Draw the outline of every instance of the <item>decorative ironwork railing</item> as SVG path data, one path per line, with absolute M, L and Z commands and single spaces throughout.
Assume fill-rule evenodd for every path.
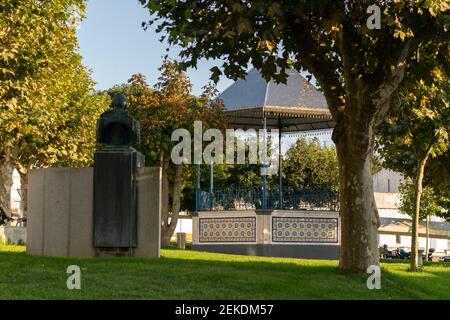
M 271 209 L 294 210 L 324 210 L 335 211 L 339 210 L 339 200 L 338 193 L 328 189 L 315 188 L 313 189 L 301 189 L 289 187 L 284 187 L 281 205 L 278 189 L 268 190 L 267 195 L 267 208 Z M 257 189 L 239 188 L 231 188 L 215 189 L 212 195 L 209 191 L 200 191 L 199 203 L 200 211 L 211 211 L 243 210 L 262 209 L 262 190 Z

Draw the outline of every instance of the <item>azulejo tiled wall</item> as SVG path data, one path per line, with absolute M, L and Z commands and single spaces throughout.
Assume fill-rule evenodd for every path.
M 216 218 L 199 218 L 199 242 L 256 242 L 256 217 L 220 217 Z
M 314 217 L 310 218 L 306 217 L 272 217 L 272 242 L 291 242 L 314 243 L 338 243 L 338 218 L 328 218 Z

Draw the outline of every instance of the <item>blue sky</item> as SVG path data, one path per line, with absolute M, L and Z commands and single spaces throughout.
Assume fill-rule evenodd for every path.
M 159 74 L 158 69 L 162 62 L 162 57 L 166 54 L 165 50 L 168 44 L 158 42 L 160 35 L 150 29 L 144 31 L 141 26 L 141 22 L 149 20 L 149 12 L 143 8 L 137 0 L 89 0 L 85 19 L 81 24 L 78 34 L 80 46 L 80 53 L 83 57 L 83 64 L 92 70 L 92 79 L 97 82 L 97 89 L 104 90 L 116 84 L 124 83 L 135 73 L 141 73 L 145 75 L 149 84 L 153 85 L 156 81 Z M 201 87 L 209 81 L 210 73 L 209 69 L 215 65 L 221 66 L 221 61 L 202 61 L 196 69 L 187 70 L 193 84 L 193 94 L 201 94 Z M 223 77 L 217 86 L 220 92 L 233 82 Z M 177 49 L 172 47 L 169 54 L 171 58 L 177 59 Z
M 80 52 L 83 57 L 83 62 L 92 72 L 92 79 L 97 82 L 96 88 L 100 90 L 108 89 L 116 84 L 126 83 L 133 73 L 139 73 L 145 74 L 148 84 L 153 85 L 159 75 L 158 69 L 162 62 L 162 58 L 165 54 L 167 45 L 159 42 L 160 35 L 150 29 L 144 31 L 141 26 L 142 21 L 148 21 L 150 16 L 147 10 L 141 7 L 138 0 L 89 0 L 85 19 L 78 30 L 78 38 L 80 45 Z M 201 94 L 201 87 L 209 81 L 210 73 L 209 69 L 213 66 L 222 64 L 222 61 L 202 61 L 196 69 L 187 70 L 193 84 L 193 93 L 197 95 Z M 222 77 L 218 84 L 219 91 L 223 91 L 227 87 L 232 84 L 232 80 Z M 318 137 L 324 143 L 331 144 L 330 135 Z M 170 57 L 176 59 L 178 54 L 176 48 L 171 48 Z M 290 144 L 293 140 L 289 138 L 283 144 Z

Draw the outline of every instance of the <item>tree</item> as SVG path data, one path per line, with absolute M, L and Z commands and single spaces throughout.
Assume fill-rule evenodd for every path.
M 73 63 L 67 68 L 60 69 L 52 78 L 54 85 L 52 90 L 48 90 L 48 103 L 42 118 L 51 114 L 52 127 L 40 127 L 41 124 L 45 124 L 44 120 L 28 125 L 36 127 L 31 132 L 23 134 L 20 140 L 17 159 L 15 165 L 21 179 L 21 211 L 26 216 L 27 211 L 28 173 L 31 168 L 56 166 L 75 167 L 89 166 L 93 164 L 93 156 L 96 149 L 96 123 L 101 113 L 107 109 L 109 104 L 109 99 L 107 95 L 97 93 L 94 88 L 94 83 L 90 78 L 90 74 L 81 63 L 81 57 L 74 51 L 73 56 Z
M 336 150 L 334 147 L 322 147 L 317 137 L 310 141 L 303 138 L 297 141 L 297 143 L 288 150 L 284 162 L 284 173 L 286 184 L 291 187 L 312 189 L 317 188 L 337 192 L 339 187 L 338 165 L 337 161 Z
M 442 213 L 443 209 L 439 204 L 439 200 L 432 187 L 424 187 L 421 199 L 420 208 L 420 212 L 419 219 L 421 220 L 425 219 L 429 216 L 433 215 L 438 216 Z M 399 189 L 400 193 L 400 202 L 399 211 L 404 214 L 414 217 L 416 211 L 415 208 L 416 203 L 415 202 L 416 195 L 415 192 L 415 183 L 411 179 L 407 179 L 406 182 L 401 185 Z
M 447 147 L 445 152 L 433 158 L 429 159 L 427 166 L 427 171 L 424 177 L 424 186 L 432 188 L 438 204 L 443 210 L 439 213 L 436 213 L 436 215 L 449 221 L 450 221 L 450 151 L 450 142 Z
M 434 188 L 435 192 L 440 195 L 444 198 L 450 198 L 450 145 L 449 145 L 446 152 L 441 155 L 438 155 L 434 158 L 430 159 L 428 166 L 428 173 L 425 179 L 425 184 L 430 186 Z M 448 208 L 450 212 L 450 204 Z
M 34 116 L 34 112 L 43 107 L 46 90 L 46 82 L 41 80 L 49 77 L 65 61 L 62 59 L 74 44 L 74 39 L 68 31 L 69 7 L 80 1 L 59 0 L 46 3 L 34 0 L 16 1 L 1 0 L 0 5 L 0 45 L 2 49 L 0 53 L 0 159 L 0 206 L 9 213 L 10 209 L 9 199 L 12 181 L 11 179 L 14 163 L 18 155 L 18 143 L 24 131 L 31 132 L 30 128 L 27 124 L 29 118 Z
M 443 69 L 437 62 L 437 56 L 440 52 L 441 46 L 435 43 L 426 43 L 418 52 L 421 61 L 417 63 L 415 67 L 410 69 L 407 75 L 408 81 L 401 88 L 399 109 L 392 113 L 385 123 L 380 126 L 379 131 L 380 135 L 379 139 L 380 153 L 385 160 L 385 166 L 402 173 L 413 180 L 415 185 L 415 198 L 412 228 L 411 261 L 410 270 L 418 270 L 418 228 L 422 205 L 423 184 L 428 160 L 444 153 L 448 148 L 450 132 L 450 103 L 449 99 L 450 85 L 449 77 L 445 73 Z M 418 82 L 413 81 L 420 77 Z M 446 57 L 450 57 L 448 51 Z
M 428 166 L 428 173 L 425 178 L 425 185 L 433 188 L 435 196 L 437 197 L 437 202 L 439 206 L 444 209 L 441 212 L 436 214 L 438 216 L 445 219 L 450 222 L 450 154 L 450 144 L 445 153 L 434 158 L 430 159 Z
M 147 165 L 159 165 L 162 169 L 162 210 L 161 241 L 162 245 L 167 245 L 171 238 L 177 225 L 179 213 L 181 209 L 181 196 L 185 181 L 185 164 L 174 164 L 171 160 L 171 151 L 176 142 L 171 141 L 172 132 L 180 127 L 193 132 L 193 123 L 197 120 L 202 121 L 205 129 L 209 125 L 220 128 L 224 122 L 221 105 L 210 101 L 206 93 L 200 99 L 191 94 L 191 83 L 186 73 L 180 71 L 176 62 L 166 59 L 160 69 L 161 74 L 154 89 L 149 87 L 143 75 L 139 74 L 133 75 L 126 86 L 113 87 L 108 93 L 122 92 L 127 95 L 130 113 L 141 123 L 141 144 L 136 148 L 145 154 Z
M 86 1 L 78 0 L 63 0 L 47 1 L 35 0 L 13 1 L 0 0 L 0 42 L 2 50 L 0 54 L 0 173 L 0 205 L 9 211 L 10 206 L 9 201 L 12 171 L 16 167 L 21 175 L 23 189 L 22 199 L 26 210 L 26 179 L 28 170 L 35 166 L 48 166 L 61 163 L 82 165 L 89 162 L 95 131 L 95 118 L 106 106 L 105 97 L 95 95 L 93 88 L 93 83 L 89 78 L 89 74 L 81 64 L 81 58 L 77 52 L 76 28 L 83 16 Z
M 171 46 L 181 46 L 180 56 L 184 67 L 195 67 L 201 58 L 212 59 L 222 58 L 226 61 L 222 66 L 225 75 L 233 79 L 242 78 L 249 63 L 262 72 L 264 78 L 285 82 L 287 77 L 286 69 L 306 70 L 313 74 L 325 96 L 328 106 L 336 124 L 332 139 L 336 143 L 340 176 L 341 244 L 339 269 L 354 272 L 366 272 L 368 266 L 378 264 L 377 228 L 380 224 L 373 194 L 371 171 L 371 161 L 373 150 L 374 128 L 386 117 L 392 106 L 405 73 L 412 63 L 411 58 L 420 44 L 427 40 L 448 38 L 448 2 L 443 0 L 421 1 L 334 1 L 283 1 L 279 0 L 231 1 L 182 1 L 140 0 L 149 10 L 153 20 L 143 24 L 144 28 L 155 21 L 159 23 L 156 32 L 163 32 L 162 40 L 166 39 Z M 382 13 L 380 30 L 367 28 L 368 7 L 374 4 L 378 5 Z M 221 73 L 219 67 L 213 67 L 212 78 L 217 80 Z
M 433 215 L 436 216 L 445 216 L 446 210 L 442 206 L 442 198 L 436 193 L 432 187 L 425 186 L 422 192 L 420 204 L 420 211 L 419 220 L 426 220 L 426 248 L 425 252 L 427 255 L 429 248 L 428 246 L 429 242 L 429 217 Z M 399 211 L 414 218 L 416 211 L 415 207 L 416 205 L 416 190 L 414 181 L 408 178 L 405 183 L 400 186 L 400 202 Z

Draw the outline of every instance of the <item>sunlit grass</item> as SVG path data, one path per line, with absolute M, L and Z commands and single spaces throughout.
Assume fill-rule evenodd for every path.
M 369 290 L 366 285 L 367 275 L 343 274 L 337 270 L 338 261 L 240 256 L 168 249 L 162 250 L 160 259 L 106 258 L 55 258 L 30 256 L 25 254 L 25 247 L 0 245 L 0 299 L 450 299 L 450 267 L 443 264 L 435 264 L 424 267 L 423 272 L 413 273 L 407 271 L 408 264 L 400 262 L 382 264 L 382 290 Z M 74 264 L 80 266 L 82 290 L 68 290 L 66 286 L 67 275 L 66 270 L 68 266 Z

